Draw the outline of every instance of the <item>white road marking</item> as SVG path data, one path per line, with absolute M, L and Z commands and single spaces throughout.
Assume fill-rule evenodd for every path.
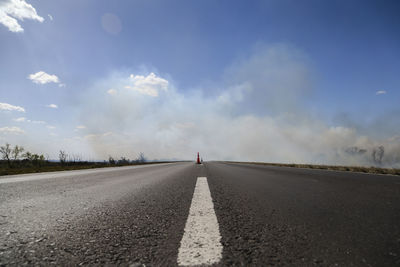
M 220 242 L 221 238 L 217 218 L 215 213 L 211 195 L 206 177 L 198 177 L 188 217 L 179 249 L 177 263 L 182 266 L 209 265 L 217 263 L 221 260 L 223 247 Z
M 80 175 L 87 175 L 99 173 L 103 173 L 117 171 L 121 170 L 132 169 L 145 168 L 155 166 L 160 166 L 174 163 L 161 163 L 159 164 L 154 164 L 134 166 L 110 167 L 99 168 L 89 169 L 76 170 L 60 171 L 51 172 L 35 173 L 24 174 L 14 175 L 0 176 L 0 184 L 20 182 L 39 180 L 44 179 L 48 179 L 70 177 L 74 177 Z

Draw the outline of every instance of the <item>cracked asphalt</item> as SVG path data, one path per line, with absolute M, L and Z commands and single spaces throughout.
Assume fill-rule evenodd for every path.
M 0 266 L 46 266 L 50 265 L 65 266 L 87 265 L 92 266 L 176 266 L 178 252 L 191 202 L 197 177 L 207 177 L 222 238 L 223 256 L 218 266 L 400 266 L 400 177 L 317 170 L 212 162 L 199 165 L 189 162 L 135 167 L 129 167 L 27 175 L 0 178 Z

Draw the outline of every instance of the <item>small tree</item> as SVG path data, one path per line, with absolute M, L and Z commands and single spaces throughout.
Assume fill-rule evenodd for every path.
M 2 155 L 3 160 L 7 160 L 8 167 L 11 168 L 11 159 L 12 149 L 10 145 L 11 144 L 6 143 L 6 145 L 5 146 L 1 146 L 0 148 L 0 152 Z
M 108 160 L 110 165 L 115 165 L 116 161 L 115 160 L 112 156 L 109 156 L 109 160 Z
M 117 163 L 119 164 L 117 165 L 125 165 L 129 164 L 129 159 L 124 158 L 126 157 L 121 157 L 120 161 L 119 159 Z
M 32 154 L 32 163 L 37 166 L 39 165 L 39 161 L 40 157 L 38 154 Z
M 21 155 L 22 157 L 22 153 L 24 150 L 25 149 L 21 146 L 16 145 L 12 151 L 12 157 L 14 161 L 18 160 L 20 157 Z
M 42 155 L 36 155 L 36 165 L 40 167 L 42 167 L 44 164 L 45 160 L 45 156 L 41 154 Z
M 28 151 L 24 154 L 23 155 L 23 156 L 26 160 L 31 161 L 32 161 L 32 153 Z
M 61 150 L 60 149 L 59 155 L 59 159 L 61 164 L 64 165 L 66 163 L 68 156 L 68 155 L 65 151 Z
M 147 160 L 143 152 L 140 152 L 140 153 L 137 159 L 137 162 L 142 163 L 146 162 Z
M 74 163 L 77 162 L 81 162 L 82 160 L 80 155 L 76 154 L 75 154 L 71 157 L 73 157 L 73 161 Z
M 46 161 L 46 159 L 44 155 L 41 155 L 29 152 L 28 150 L 23 156 L 31 165 L 32 166 L 42 167 Z

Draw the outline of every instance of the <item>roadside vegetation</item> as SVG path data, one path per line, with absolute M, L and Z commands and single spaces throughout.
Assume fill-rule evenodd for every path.
M 265 165 L 285 167 L 304 168 L 329 170 L 342 171 L 359 172 L 364 173 L 381 174 L 400 175 L 400 169 L 388 168 L 383 168 L 371 166 L 372 167 L 352 166 L 347 166 L 325 165 L 302 164 L 287 164 L 275 163 L 253 162 L 234 162 L 237 163 L 246 163 L 260 165 Z
M 70 154 L 63 150 L 60 150 L 58 160 L 50 160 L 48 156 L 27 151 L 21 146 L 16 145 L 12 146 L 8 143 L 0 147 L 0 175 L 5 175 L 29 173 L 54 171 L 71 170 L 85 169 L 107 167 L 123 166 L 147 164 L 162 163 L 161 161 L 148 161 L 143 153 L 140 153 L 137 158 L 133 160 L 123 157 L 117 158 L 109 157 L 108 161 L 90 161 L 82 160 L 82 156 Z

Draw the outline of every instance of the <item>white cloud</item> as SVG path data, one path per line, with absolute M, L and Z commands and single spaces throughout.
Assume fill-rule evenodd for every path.
M 147 95 L 154 97 L 155 97 L 159 96 L 159 92 L 160 90 L 167 91 L 169 83 L 168 81 L 162 78 L 157 76 L 153 73 L 148 74 L 150 75 L 145 76 L 139 75 L 135 75 L 131 74 L 130 76 L 130 80 L 132 83 L 132 85 L 125 86 L 125 88 L 134 90 L 142 94 Z
M 75 127 L 77 128 L 75 129 L 84 129 L 87 127 L 83 125 L 79 125 Z
M 117 91 L 116 90 L 111 88 L 112 89 L 110 89 L 106 92 L 111 95 L 116 95 L 117 93 Z
M 48 129 L 52 129 L 50 130 L 57 128 L 55 126 L 48 125 L 46 126 Z
M 44 121 L 28 120 L 28 122 L 35 124 L 46 124 L 46 122 Z
M 57 86 L 62 87 L 66 87 L 66 84 L 65 83 L 61 83 Z
M 24 122 L 36 124 L 46 124 L 46 122 L 45 121 L 35 120 L 31 120 L 24 117 L 21 117 L 14 119 L 14 121 L 19 122 Z
M 43 71 L 39 71 L 39 72 L 32 74 L 29 75 L 28 78 L 29 79 L 33 81 L 34 83 L 39 84 L 45 84 L 53 82 L 54 83 L 58 83 L 60 82 L 57 76 L 55 75 L 51 75 Z
M 12 105 L 7 103 L 0 103 L 0 110 L 13 111 L 25 112 L 25 109 L 23 107 L 17 106 Z
M 46 107 L 53 108 L 53 109 L 57 109 L 59 107 L 55 104 L 48 104 L 50 105 L 46 105 Z
M 385 94 L 388 92 L 384 90 L 380 90 L 376 92 L 376 95 L 380 95 Z
M 0 133 L 5 134 L 23 134 L 25 133 L 21 128 L 13 126 L 14 127 L 4 127 L 0 128 Z
M 17 122 L 22 122 L 26 121 L 26 118 L 24 117 L 20 117 L 13 120 Z
M 53 19 L 52 15 L 48 14 L 49 19 L 52 21 L 53 21 Z
M 23 21 L 25 19 L 29 19 L 38 21 L 43 23 L 44 18 L 38 15 L 34 7 L 26 2 L 25 0 L 2 0 L 0 3 L 0 23 L 7 27 L 11 32 L 22 32 L 25 30 L 21 26 L 18 21 L 19 20 Z

